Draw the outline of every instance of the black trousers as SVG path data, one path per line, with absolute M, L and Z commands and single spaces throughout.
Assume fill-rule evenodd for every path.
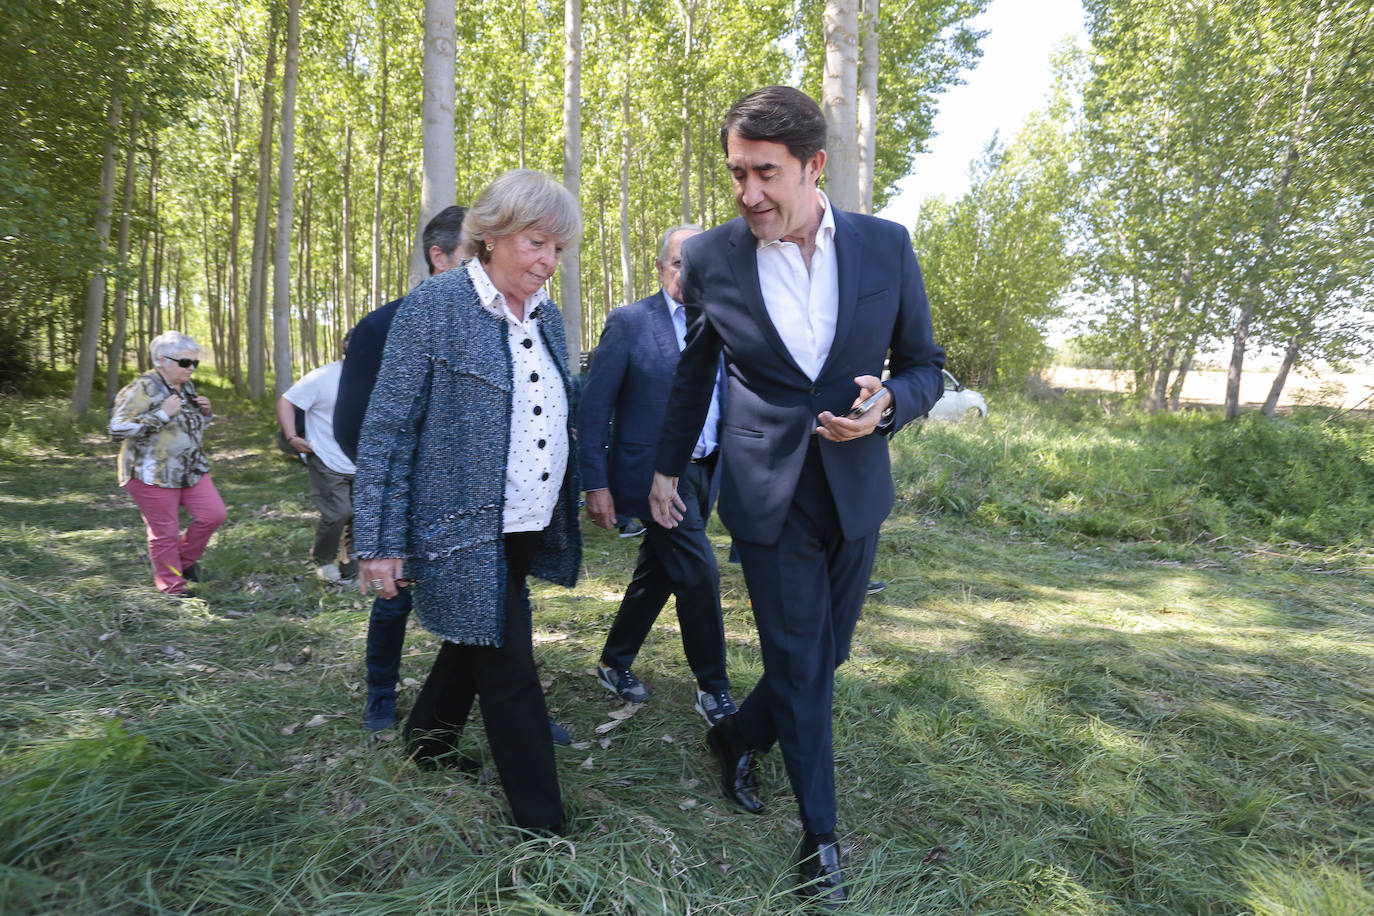
M 563 811 L 545 700 L 533 659 L 531 610 L 522 595 L 539 533 L 520 532 L 505 535 L 507 569 L 505 619 L 502 647 L 475 646 L 444 642 L 406 722 L 406 739 L 413 752 L 430 757 L 455 751 L 470 710 L 474 691 L 480 705 L 492 753 L 516 826 L 562 832 Z
M 820 834 L 835 830 L 837 817 L 831 721 L 834 671 L 848 656 L 875 554 L 878 531 L 855 540 L 844 539 L 816 444 L 808 452 L 779 542 L 768 546 L 736 540 L 759 634 L 765 674 L 741 705 L 735 722 L 738 734 L 754 749 L 765 751 L 779 743 L 806 831 Z
M 678 492 L 686 507 L 683 519 L 676 528 L 667 529 L 648 519 L 637 564 L 601 654 L 602 662 L 616 669 L 629 668 L 670 595 L 676 595 L 676 609 L 685 655 L 701 689 L 714 694 L 731 688 L 726 671 L 723 624 L 719 593 L 719 577 L 715 554 L 704 529 L 710 508 L 710 484 L 714 455 L 705 461 L 691 463 L 678 482 Z

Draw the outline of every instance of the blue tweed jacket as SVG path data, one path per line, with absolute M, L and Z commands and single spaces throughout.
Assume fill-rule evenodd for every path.
M 404 557 L 408 575 L 415 580 L 415 613 L 425 629 L 446 640 L 462 644 L 501 645 L 506 587 L 503 516 L 513 373 L 506 323 L 483 310 L 467 270 L 455 269 L 428 279 L 408 295 L 395 314 L 362 429 L 354 488 L 354 533 L 356 554 L 361 558 Z M 530 573 L 568 588 L 576 584 L 581 561 L 576 452 L 573 448 L 551 523 L 542 533 Z M 541 336 L 558 366 L 569 402 L 569 442 L 573 443 L 574 389 L 566 365 L 566 340 L 561 313 L 551 301 L 539 306 Z

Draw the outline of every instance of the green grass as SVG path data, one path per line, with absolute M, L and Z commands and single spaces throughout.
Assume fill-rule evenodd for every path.
M 837 675 L 835 747 L 852 914 L 1256 914 L 1260 916 L 1368 916 L 1374 901 L 1374 559 L 1365 535 L 1324 547 L 1284 539 L 1205 486 L 1193 446 L 1224 429 L 1213 417 L 1110 415 L 1092 402 L 1040 403 L 1008 397 L 984 425 L 933 427 L 898 440 L 900 509 L 885 525 L 874 575 L 892 584 L 865 608 L 851 659 Z M 760 760 L 769 809 L 751 818 L 721 800 L 670 608 L 635 664 L 654 699 L 602 737 L 616 704 L 590 674 L 639 545 L 587 526 L 585 577 L 574 592 L 535 583 L 537 652 L 551 708 L 581 746 L 557 752 L 571 830 L 566 840 L 531 840 L 509 827 L 477 716 L 465 734 L 466 749 L 489 762 L 480 778 L 416 770 L 393 741 L 368 742 L 360 723 L 365 601 L 315 581 L 307 560 L 313 522 L 304 472 L 273 452 L 268 409 L 212 391 L 222 420 L 208 434 L 215 478 L 231 510 L 203 565 L 213 573 L 204 602 L 173 602 L 152 593 L 139 516 L 114 484 L 113 452 L 95 414 L 72 425 L 56 400 L 0 403 L 0 913 L 769 914 L 800 912 L 791 891 L 799 822 L 778 754 Z M 741 698 L 762 670 L 739 568 L 723 563 L 729 537 L 716 526 L 731 673 Z M 422 680 L 436 641 L 412 627 L 401 674 Z M 1368 427 L 1355 424 L 1340 435 L 1367 443 Z

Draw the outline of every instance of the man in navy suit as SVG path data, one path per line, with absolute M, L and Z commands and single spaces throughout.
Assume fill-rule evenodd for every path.
M 669 528 L 686 516 L 676 489 L 709 405 L 717 360 L 724 353 L 728 389 L 721 430 L 719 515 L 736 540 L 759 634 L 764 676 L 734 714 L 710 728 L 707 742 L 718 759 L 726 795 L 751 812 L 763 809 L 752 757 L 779 743 L 803 824 L 800 892 L 831 909 L 843 902 L 831 727 L 834 669 L 847 658 L 874 559 L 878 530 L 895 501 L 886 437 L 929 410 L 941 394 L 944 353 L 935 343 L 921 274 L 906 229 L 885 220 L 835 209 L 817 186 L 826 161 L 824 116 L 814 101 L 795 89 L 770 86 L 738 100 L 724 120 L 720 135 L 740 217 L 688 241 L 683 250 L 682 299 L 693 318 L 659 439 L 650 502 L 655 521 Z
M 362 423 L 379 372 L 389 328 L 404 296 L 369 313 L 354 327 L 341 372 L 333 419 L 335 439 L 350 461 L 355 461 Z M 370 731 L 384 730 L 397 724 L 395 699 L 406 624 L 411 608 L 410 591 L 402 589 L 392 598 L 375 597 L 369 618 L 366 657 L 368 695 L 363 722 Z M 461 228 L 466 208 L 452 205 L 439 212 L 426 226 L 422 238 L 431 277 L 461 264 Z
M 579 456 L 588 515 L 599 527 L 612 528 L 617 513 L 651 519 L 647 495 L 652 479 L 654 454 L 686 329 L 680 282 L 681 244 L 702 231 L 698 226 L 678 226 L 664 232 L 655 263 L 662 288 L 658 293 L 615 310 L 608 316 L 582 396 L 579 418 Z M 696 708 L 710 726 L 736 711 L 727 675 L 717 562 L 704 527 L 710 514 L 712 473 L 718 459 L 719 392 L 713 392 L 705 419 L 677 487 L 685 515 L 674 528 L 648 522 L 632 577 L 601 653 L 597 676 L 602 685 L 628 703 L 646 702 L 650 693 L 634 674 L 631 665 L 670 594 L 674 595 L 684 650 L 698 684 Z

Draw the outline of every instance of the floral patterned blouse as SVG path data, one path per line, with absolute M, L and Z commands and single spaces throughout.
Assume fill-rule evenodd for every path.
M 192 399 L 197 395 L 190 380 L 183 384 L 180 394 L 184 407 L 174 416 L 169 418 L 160 406 L 166 398 L 178 393 L 154 370 L 139 376 L 119 392 L 112 409 L 109 430 L 113 437 L 123 440 L 118 459 L 118 481 L 121 488 L 132 478 L 145 484 L 170 488 L 192 487 L 210 468 L 202 447 L 203 433 L 213 418 L 202 415 Z

